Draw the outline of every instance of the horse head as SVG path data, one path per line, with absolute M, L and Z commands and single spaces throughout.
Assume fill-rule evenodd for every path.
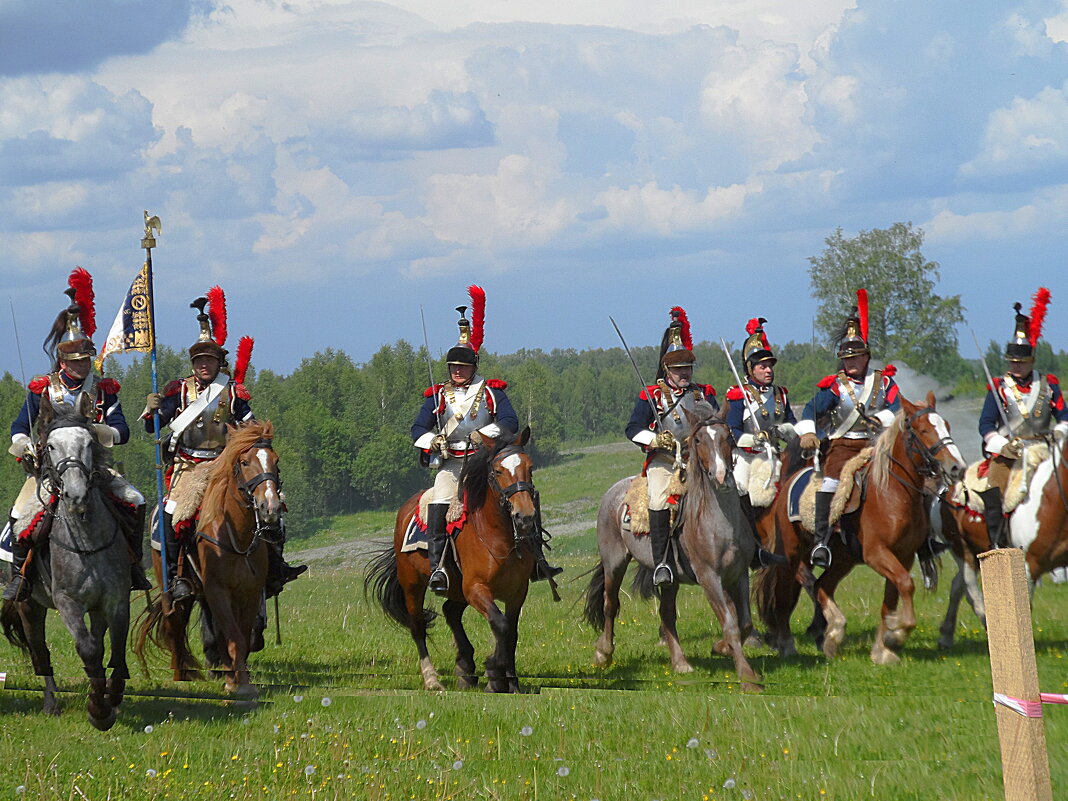
M 97 445 L 87 419 L 87 403 L 92 406 L 88 396 L 82 394 L 77 408 L 65 403 L 52 404 L 46 393 L 42 398 L 39 422 L 42 440 L 41 472 L 69 513 L 81 518 L 85 516 L 88 506 L 88 497 L 97 452 L 103 449 Z
M 683 409 L 684 414 L 691 428 L 691 432 L 686 441 L 691 469 L 696 467 L 722 487 L 730 474 L 732 463 L 732 448 L 730 431 L 725 421 L 723 409 L 717 414 L 707 402 L 698 402 L 693 412 Z
M 902 396 L 901 427 L 906 436 L 906 451 L 921 474 L 933 477 L 941 477 L 951 484 L 963 477 L 967 466 L 958 447 L 952 438 L 948 421 L 935 411 L 936 399 L 934 393 L 929 391 L 926 397 L 926 406 L 915 405 Z
M 233 475 L 239 490 L 253 509 L 260 523 L 269 527 L 278 525 L 282 510 L 281 481 L 278 468 L 279 457 L 273 449 L 273 426 L 268 421 L 241 428 L 230 427 L 228 445 L 233 441 L 235 452 Z
M 486 452 L 486 486 L 492 488 L 497 497 L 502 512 L 511 519 L 517 538 L 538 534 L 538 509 L 537 492 L 533 483 L 533 464 L 530 456 L 524 449 L 530 439 L 530 428 L 526 427 L 516 436 L 505 435 L 495 439 L 483 436 L 483 448 L 480 452 Z

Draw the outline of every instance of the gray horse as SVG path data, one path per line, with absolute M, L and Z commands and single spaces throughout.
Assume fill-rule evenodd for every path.
M 35 551 L 34 562 L 38 577 L 27 602 L 4 602 L 0 617 L 6 638 L 20 649 L 29 651 L 36 674 L 45 678 L 43 712 L 58 715 L 59 707 L 55 697 L 56 688 L 45 631 L 47 609 L 56 608 L 73 637 L 89 681 L 88 716 L 93 726 L 103 731 L 111 728 L 122 700 L 128 673 L 125 654 L 129 620 L 130 569 L 127 543 L 100 487 L 106 482 L 107 450 L 97 443 L 86 420 L 90 410 L 85 402 L 78 410 L 66 404 L 51 405 L 47 396 L 42 397 L 39 427 L 42 435 L 39 495 L 46 500 L 50 494 L 57 498 L 48 545 Z M 110 636 L 110 682 L 106 678 L 103 663 L 105 633 Z
M 699 583 L 719 619 L 724 637 L 714 645 L 714 652 L 732 657 L 744 690 L 759 691 L 760 676 L 750 665 L 741 646 L 753 629 L 749 605 L 748 569 L 755 545 L 748 533 L 731 472 L 732 461 L 730 432 L 721 414 L 715 414 L 710 405 L 701 403 L 693 414 L 686 412 L 693 431 L 684 444 L 688 457 L 685 500 L 681 515 L 681 532 L 676 540 L 674 574 L 682 583 Z M 650 578 L 653 562 L 648 537 L 636 538 L 624 522 L 625 498 L 634 476 L 617 481 L 604 496 L 598 512 L 597 528 L 600 559 L 587 590 L 584 619 L 602 633 L 596 644 L 595 665 L 610 666 L 614 649 L 614 621 L 619 609 L 619 592 L 631 557 L 640 563 L 638 584 Z M 682 673 L 693 671 L 679 644 L 676 628 L 677 583 L 660 586 L 660 613 L 662 642 L 668 646 L 673 670 Z M 680 544 L 685 557 L 678 553 Z

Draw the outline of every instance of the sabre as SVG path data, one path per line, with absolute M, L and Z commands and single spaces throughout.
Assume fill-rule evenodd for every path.
M 9 304 L 16 345 L 20 366 L 20 375 L 23 387 L 27 386 L 19 336 L 17 326 L 12 299 L 9 296 Z M 31 443 L 36 444 L 34 420 L 29 416 L 30 435 Z M 27 404 L 31 393 L 27 387 Z M 28 404 L 28 411 L 32 409 Z
M 734 363 L 731 354 L 724 341 L 721 336 L 720 343 L 729 365 L 748 408 L 751 420 L 758 433 L 760 430 L 757 421 L 757 410 L 755 403 L 746 390 Z M 770 461 L 774 466 L 775 462 L 774 452 L 769 439 L 764 441 L 764 448 Z M 764 488 L 766 489 L 770 484 L 773 475 L 769 473 L 768 479 L 765 482 Z
M 985 360 L 985 356 L 973 328 L 969 329 L 977 349 L 988 385 L 995 394 L 995 401 L 1002 420 L 1007 430 L 1011 433 L 1012 429 L 1005 410 L 1000 398 L 998 398 L 995 385 L 987 364 Z
M 637 364 L 618 326 L 612 317 L 608 316 L 622 344 L 625 351 L 629 358 L 637 378 L 642 389 L 642 393 L 646 399 L 653 415 L 654 425 L 658 432 L 662 431 L 662 424 L 659 413 L 653 401 L 648 392 L 645 392 L 647 385 L 643 379 Z
M 420 304 L 420 314 L 428 367 L 429 386 L 434 387 L 435 385 L 429 347 L 423 307 Z M 429 456 L 429 467 L 433 468 L 440 467 L 441 461 L 441 456 L 438 452 Z M 437 406 L 435 406 L 435 420 L 437 424 L 437 433 L 442 433 L 443 429 L 440 418 L 437 411 Z

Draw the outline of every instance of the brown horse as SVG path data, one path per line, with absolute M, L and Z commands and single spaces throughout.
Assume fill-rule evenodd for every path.
M 685 500 L 681 513 L 681 531 L 676 541 L 685 555 L 676 554 L 673 571 L 682 583 L 699 583 L 719 620 L 723 637 L 712 647 L 715 653 L 731 656 L 744 690 L 758 691 L 762 679 L 747 661 L 742 645 L 752 629 L 749 601 L 748 569 L 754 550 L 731 471 L 732 455 L 731 435 L 722 413 L 716 415 L 709 404 L 699 404 L 694 413 L 685 412 L 693 430 L 684 443 L 688 457 Z M 638 560 L 640 579 L 654 566 L 648 537 L 636 538 L 623 521 L 625 497 L 634 476 L 619 480 L 604 496 L 599 509 L 597 525 L 600 560 L 588 585 L 584 617 L 589 624 L 602 632 L 595 646 L 595 665 L 610 666 L 614 651 L 614 622 L 619 610 L 619 592 L 631 558 Z M 676 627 L 677 583 L 661 585 L 659 609 L 662 637 L 669 650 L 672 667 L 678 673 L 693 671 L 679 643 Z
M 506 434 L 495 440 L 483 437 L 483 445 L 469 458 L 460 476 L 460 492 L 465 501 L 466 520 L 446 551 L 446 569 L 449 574 L 449 592 L 441 607 L 457 648 L 456 669 L 459 688 L 476 687 L 474 649 L 462 625 L 462 615 L 469 604 L 487 619 L 495 639 L 495 649 L 486 660 L 487 690 L 494 692 L 519 692 L 515 661 L 519 618 L 537 557 L 530 543 L 542 534 L 537 492 L 532 481 L 533 465 L 525 449 L 531 433 L 528 427 L 517 436 Z M 416 494 L 398 510 L 393 544 L 371 559 L 364 586 L 389 617 L 408 629 L 416 645 L 425 690 L 444 690 L 429 656 L 426 641 L 427 629 L 436 614 L 423 606 L 431 569 L 425 549 L 402 552 L 407 531 L 417 513 L 420 495 Z
M 1010 514 L 1008 522 L 1010 546 L 1024 550 L 1031 590 L 1041 575 L 1068 564 L 1068 444 L 1066 439 L 1058 443 L 1053 441 L 1050 449 L 1051 455 L 1036 467 L 1027 496 Z M 978 554 L 991 548 L 985 521 L 980 514 L 952 500 L 958 487 L 953 487 L 942 496 L 940 521 L 943 535 L 951 547 L 959 566 L 958 576 L 954 580 L 946 616 L 940 629 L 939 645 L 950 648 L 954 638 L 959 603 L 965 592 L 976 614 L 985 625 L 985 608 L 978 580 Z
M 841 524 L 849 543 L 841 536 L 831 537 L 832 563 L 812 585 L 818 612 L 810 630 L 826 656 L 835 657 L 844 638 L 846 619 L 833 596 L 840 582 L 862 561 L 885 578 L 881 618 L 870 658 L 879 665 L 899 662 L 898 654 L 917 622 L 913 605 L 914 584 L 909 571 L 929 529 L 928 509 L 925 501 L 928 479 L 945 476 L 954 481 L 963 474 L 966 466 L 949 432 L 949 425 L 935 410 L 935 396 L 928 392 L 926 406 L 918 406 L 901 397 L 902 408 L 891 425 L 876 440 L 860 510 L 844 515 Z M 755 592 L 759 613 L 768 630 L 766 641 L 783 655 L 797 654 L 789 623 L 804 580 L 811 584 L 811 571 L 807 562 L 812 545 L 812 535 L 790 519 L 788 493 L 782 493 L 775 503 L 775 520 L 789 564 L 766 569 L 757 577 Z
M 250 651 L 262 649 L 262 634 L 265 623 L 264 592 L 268 561 L 264 536 L 278 528 L 282 506 L 278 458 L 272 447 L 273 425 L 269 422 L 253 422 L 230 428 L 226 446 L 213 465 L 205 492 L 196 534 L 187 556 L 197 577 L 195 599 L 201 608 L 203 645 L 208 666 L 225 674 L 225 691 L 249 698 L 259 694 L 250 680 L 247 661 Z M 171 666 L 176 682 L 197 677 L 198 663 L 188 648 L 187 629 L 193 603 L 180 602 L 166 615 L 158 599 L 140 628 L 135 650 L 144 665 L 143 646 L 150 637 L 171 653 Z M 162 584 L 159 551 L 153 553 L 157 580 Z

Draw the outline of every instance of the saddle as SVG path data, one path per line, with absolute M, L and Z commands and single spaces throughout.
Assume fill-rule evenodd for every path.
M 172 515 L 172 520 L 177 532 L 180 523 L 194 519 L 199 510 L 216 461 L 205 461 L 190 467 L 177 486 L 173 488 L 169 498 L 175 505 Z
M 864 498 L 866 481 L 873 449 L 869 446 L 849 460 L 843 467 L 839 485 L 832 500 L 829 516 L 829 524 L 833 527 L 839 524 L 843 516 L 857 512 Z M 794 522 L 800 522 L 805 530 L 813 534 L 815 530 L 815 496 L 818 489 L 816 482 L 810 481 L 814 473 L 813 468 L 807 468 L 798 473 L 791 481 L 788 490 L 791 500 L 790 519 Z
M 633 477 L 623 500 L 622 521 L 635 537 L 649 534 L 648 481 L 646 476 L 641 475 Z M 677 510 L 678 502 L 686 493 L 686 485 L 684 480 L 680 478 L 679 473 L 674 473 L 668 485 L 668 492 L 669 498 L 673 498 L 675 502 L 670 502 L 672 507 L 672 526 L 677 518 Z
M 1004 514 L 1009 514 L 1028 498 L 1031 482 L 1038 466 L 1050 456 L 1049 446 L 1045 443 L 1035 443 L 1028 446 L 1025 451 L 1025 457 L 1018 460 L 1011 469 L 1006 487 L 1003 493 L 1002 506 Z M 985 509 L 985 504 L 979 494 L 994 486 L 988 480 L 987 471 L 990 459 L 983 459 L 969 466 L 962 481 L 954 485 L 949 496 L 950 501 L 964 507 L 970 512 L 980 517 Z
M 775 480 L 774 471 L 775 464 L 766 458 L 755 458 L 750 466 L 748 485 L 747 489 L 751 505 L 755 508 L 763 508 L 771 506 L 778 494 L 778 485 Z

